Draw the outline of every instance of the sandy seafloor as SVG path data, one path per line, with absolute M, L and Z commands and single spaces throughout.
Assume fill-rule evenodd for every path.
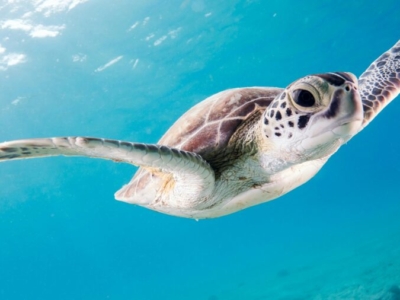
M 400 300 L 400 194 L 399 190 L 400 144 L 398 137 L 400 102 L 397 98 L 367 128 L 339 150 L 322 170 L 310 182 L 279 199 L 220 219 L 196 221 L 171 217 L 113 200 L 113 193 L 129 180 L 136 169 L 132 166 L 85 158 L 54 158 L 0 163 L 0 300 L 38 299 L 133 299 L 254 300 L 361 299 Z M 369 1 L 256 1 L 156 0 L 142 1 L 120 0 L 0 0 L 0 140 L 55 136 L 93 136 L 140 142 L 155 143 L 180 115 L 207 96 L 228 88 L 248 86 L 285 86 L 304 75 L 333 71 L 350 71 L 359 76 L 370 63 L 400 39 L 400 2 L 395 0 Z

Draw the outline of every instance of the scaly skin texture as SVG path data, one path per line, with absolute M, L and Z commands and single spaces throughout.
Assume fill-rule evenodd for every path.
M 383 54 L 376 60 L 369 67 L 360 77 L 359 82 L 360 94 L 362 98 L 364 113 L 363 129 L 367 126 L 384 107 L 397 97 L 400 91 L 400 39 L 393 47 Z

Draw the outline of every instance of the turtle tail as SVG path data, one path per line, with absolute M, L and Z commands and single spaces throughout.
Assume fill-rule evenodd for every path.
M 364 118 L 362 126 L 362 129 L 366 127 L 384 107 L 397 97 L 400 91 L 400 39 L 395 45 L 373 62 L 365 72 L 360 76 L 359 85 L 360 94 L 362 99 L 364 114 Z

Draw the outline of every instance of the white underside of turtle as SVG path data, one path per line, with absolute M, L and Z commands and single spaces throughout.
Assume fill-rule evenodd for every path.
M 141 167 L 131 181 L 115 194 L 116 199 L 172 215 L 198 219 L 220 217 L 279 197 L 310 180 L 340 147 L 368 125 L 400 92 L 400 40 L 394 46 L 374 61 L 358 79 L 352 73 L 338 72 L 310 75 L 297 80 L 285 88 L 254 87 L 226 90 L 210 97 L 193 107 L 174 123 L 157 144 L 143 144 L 88 137 L 65 137 L 19 140 L 0 143 L 0 161 L 60 155 L 71 156 L 83 156 L 106 159 L 135 165 Z

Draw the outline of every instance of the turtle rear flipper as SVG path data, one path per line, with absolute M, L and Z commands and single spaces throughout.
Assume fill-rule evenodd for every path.
M 384 107 L 397 97 L 400 91 L 400 39 L 393 47 L 383 54 L 371 64 L 369 68 L 360 76 L 359 85 L 360 94 L 362 98 L 364 113 L 364 120 L 362 125 L 362 129 L 366 127 Z
M 0 143 L 0 161 L 64 155 L 65 156 L 81 156 L 92 157 L 116 161 L 144 167 L 150 169 L 154 172 L 167 175 L 169 183 L 168 185 L 169 189 L 160 189 L 158 193 L 169 193 L 169 195 L 164 194 L 163 198 L 176 199 L 188 205 L 193 205 L 196 203 L 191 203 L 191 199 L 203 199 L 208 197 L 214 189 L 214 172 L 209 165 L 202 157 L 195 153 L 176 149 L 161 145 L 134 143 L 115 140 L 102 139 L 87 137 L 59 137 L 57 138 L 29 139 Z M 130 202 L 130 198 L 134 198 L 134 195 L 125 194 L 126 189 L 122 188 L 116 195 L 119 200 Z

